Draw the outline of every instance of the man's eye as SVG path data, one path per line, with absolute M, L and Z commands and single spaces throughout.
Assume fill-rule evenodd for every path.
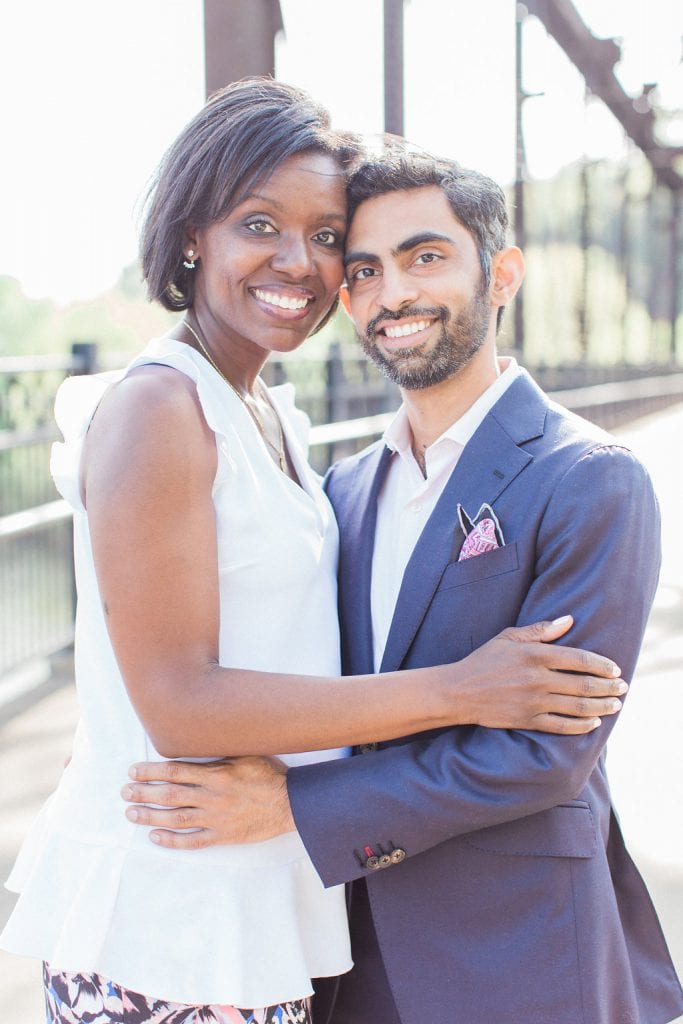
M 340 245 L 340 238 L 337 232 L 330 229 L 326 229 L 319 232 L 314 236 L 316 241 L 326 246 L 335 247 Z
M 438 254 L 431 252 L 421 253 L 416 259 L 415 262 L 422 265 L 429 264 L 434 262 L 441 258 Z
M 247 223 L 246 225 L 247 229 L 254 233 L 261 234 L 267 234 L 272 233 L 276 230 L 270 223 L 264 220 L 255 220 Z
M 373 276 L 377 273 L 372 267 L 361 267 L 352 272 L 350 278 L 352 281 L 363 280 Z

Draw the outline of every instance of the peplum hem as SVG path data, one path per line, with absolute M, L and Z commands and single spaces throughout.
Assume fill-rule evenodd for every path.
M 6 951 L 45 960 L 56 970 L 99 974 L 146 996 L 187 1004 L 213 1004 L 247 1007 L 271 1005 L 312 995 L 312 978 L 344 974 L 352 965 L 347 929 L 330 927 L 346 911 L 343 886 L 325 890 L 307 856 L 266 869 L 198 863 L 195 883 L 188 882 L 187 862 L 174 859 L 174 851 L 129 849 L 122 846 L 89 843 L 62 833 L 36 828 L 6 885 L 10 890 L 24 890 L 0 939 Z

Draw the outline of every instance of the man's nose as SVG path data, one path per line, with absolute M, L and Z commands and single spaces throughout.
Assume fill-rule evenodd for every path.
M 385 268 L 382 274 L 380 287 L 375 297 L 377 304 L 392 312 L 399 312 L 402 308 L 416 303 L 419 296 L 419 289 L 415 281 L 408 275 L 397 269 Z
M 271 260 L 271 265 L 273 269 L 294 279 L 299 280 L 311 275 L 314 271 L 314 262 L 308 238 L 289 236 L 281 239 L 277 249 Z

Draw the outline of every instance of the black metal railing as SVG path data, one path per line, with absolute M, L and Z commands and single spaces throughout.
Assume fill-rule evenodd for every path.
M 72 556 L 72 527 L 69 509 L 64 502 L 54 501 L 34 509 L 4 517 L 0 521 L 0 677 L 30 659 L 46 658 L 72 642 L 75 605 Z
M 97 370 L 97 353 L 93 346 L 75 346 L 70 358 L 0 360 L 0 681 L 31 659 L 48 657 L 72 642 L 75 599 L 69 505 L 60 499 L 49 476 L 49 451 L 58 434 L 52 418 L 55 390 L 66 375 Z M 339 345 L 332 344 L 326 358 L 273 360 L 265 373 L 270 384 L 292 381 L 297 388 L 297 404 L 308 413 L 314 425 L 311 434 L 311 462 L 320 473 L 335 460 L 359 450 L 384 431 L 399 404 L 398 392 L 361 356 L 345 354 Z M 560 403 L 608 429 L 683 400 L 683 373 L 677 365 L 600 367 L 537 367 L 533 375 Z M 110 357 L 101 361 L 109 368 L 122 360 Z
M 71 516 L 67 504 L 61 500 L 49 474 L 50 450 L 59 433 L 52 417 L 56 389 L 67 375 L 93 372 L 97 366 L 95 346 L 75 344 L 69 356 L 0 358 L 0 678 L 30 659 L 47 657 L 72 641 L 75 604 Z

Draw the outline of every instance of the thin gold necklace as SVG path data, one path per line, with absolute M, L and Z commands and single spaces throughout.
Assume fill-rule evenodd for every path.
M 262 422 L 256 411 L 247 401 L 245 397 L 232 383 L 220 369 L 212 357 L 201 338 L 186 319 L 182 321 L 197 342 L 203 355 L 243 404 L 254 422 L 260 435 L 265 443 L 275 453 L 280 469 L 287 474 L 288 470 L 283 433 L 278 414 L 274 409 L 273 411 L 278 433 L 278 445 L 274 443 L 268 435 Z M 259 389 L 263 390 L 261 386 L 259 381 Z

